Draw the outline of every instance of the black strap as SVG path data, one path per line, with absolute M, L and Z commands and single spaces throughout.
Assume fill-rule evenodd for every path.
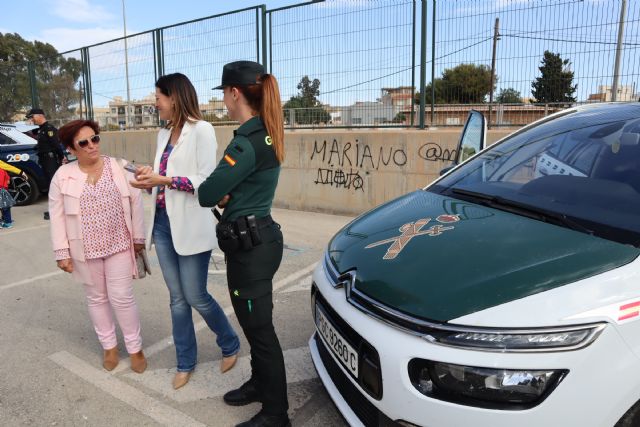
M 256 218 L 256 222 L 259 228 L 263 228 L 268 226 L 274 223 L 274 221 L 270 215 L 268 215 L 268 216 L 260 218 Z

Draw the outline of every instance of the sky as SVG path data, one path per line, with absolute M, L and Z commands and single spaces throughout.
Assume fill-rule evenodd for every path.
M 26 2 L 7 0 L 2 0 L 2 11 L 3 19 L 0 25 L 0 33 L 17 33 L 25 39 L 32 41 L 37 40 L 50 43 L 60 52 L 67 51 L 124 36 L 122 0 L 30 0 Z M 272 0 L 255 1 L 235 0 L 181 0 L 177 1 L 159 0 L 124 0 L 127 34 L 132 34 L 176 23 L 263 4 L 269 9 L 300 3 L 302 1 Z
M 334 106 L 347 106 L 357 102 L 374 102 L 381 97 L 383 88 L 406 86 L 420 87 L 420 1 L 416 1 L 416 41 L 412 35 L 414 18 L 411 0 L 329 0 L 321 3 L 274 13 L 268 58 L 269 70 L 278 78 L 283 101 L 298 94 L 297 84 L 304 75 L 321 80 L 319 101 Z M 500 18 L 500 36 L 496 54 L 497 94 L 501 89 L 514 88 L 525 98 L 531 96 L 531 83 L 539 74 L 538 68 L 545 49 L 559 54 L 570 61 L 569 69 L 575 72 L 578 101 L 584 101 L 602 85 L 611 85 L 619 16 L 619 0 L 439 0 L 437 10 L 435 78 L 441 77 L 443 71 L 464 63 L 491 65 L 494 18 Z M 258 60 L 256 48 L 255 14 L 253 10 L 168 29 L 163 32 L 165 73 L 182 72 L 193 82 L 202 103 L 219 94 L 210 88 L 218 85 L 223 64 L 238 59 Z M 0 23 L 0 33 L 16 32 L 26 39 L 48 42 L 62 52 L 123 37 L 122 0 L 32 0 L 28 3 L 2 0 L 4 20 Z M 129 39 L 127 63 L 124 58 L 126 50 L 122 41 L 90 48 L 93 106 L 105 106 L 113 99 L 127 94 L 125 61 L 128 66 L 131 99 L 140 99 L 152 93 L 156 76 L 152 34 L 146 34 Z M 165 0 L 125 0 L 127 31 L 129 35 L 173 24 L 264 4 L 268 10 L 304 2 L 288 0 L 184 0 L 169 2 Z M 619 83 L 640 93 L 640 0 L 630 0 L 628 6 Z M 426 81 L 431 79 L 431 42 L 432 2 L 428 0 Z M 79 52 L 69 54 L 79 60 Z

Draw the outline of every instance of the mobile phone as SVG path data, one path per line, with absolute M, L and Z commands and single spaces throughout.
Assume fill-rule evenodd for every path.
M 133 163 L 127 163 L 124 167 L 124 169 L 130 172 L 135 174 L 137 169 L 137 166 Z

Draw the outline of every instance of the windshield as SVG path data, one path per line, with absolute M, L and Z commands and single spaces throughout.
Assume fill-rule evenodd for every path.
M 534 213 L 533 218 L 545 220 L 551 217 L 557 219 L 549 222 L 616 241 L 640 247 L 640 119 L 635 118 L 563 131 L 559 129 L 551 135 L 536 131 L 526 131 L 519 133 L 490 149 L 444 178 L 428 190 L 452 197 L 487 205 L 520 214 Z

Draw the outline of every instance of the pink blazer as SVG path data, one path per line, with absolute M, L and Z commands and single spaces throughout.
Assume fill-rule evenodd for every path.
M 53 250 L 69 249 L 73 266 L 73 276 L 76 281 L 86 284 L 93 284 L 88 266 L 85 259 L 82 232 L 82 222 L 80 210 L 80 199 L 86 179 L 86 175 L 81 172 L 77 162 L 73 162 L 61 166 L 55 174 L 50 184 L 49 193 L 50 228 Z M 140 190 L 134 188 L 129 185 L 129 181 L 134 179 L 133 174 L 124 171 L 115 159 L 106 157 L 110 162 L 114 181 L 120 193 L 127 228 L 131 237 L 130 253 L 132 260 L 132 276 L 137 277 L 133 239 L 145 239 L 143 203 Z

